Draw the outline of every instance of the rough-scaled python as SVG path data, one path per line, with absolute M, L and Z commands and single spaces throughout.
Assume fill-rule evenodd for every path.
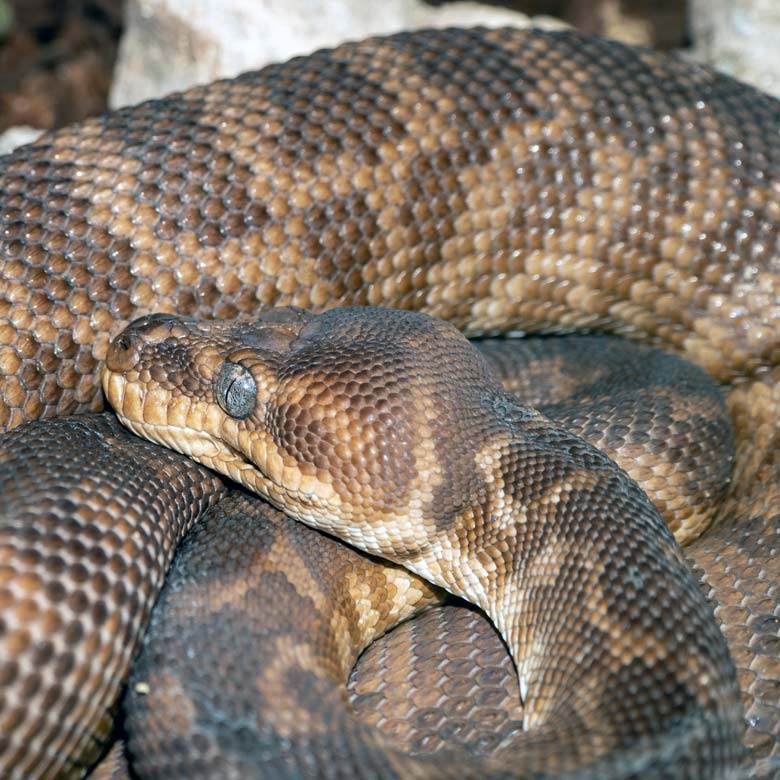
M 1 424 L 12 429 L 31 419 L 100 408 L 98 373 L 112 337 L 133 317 L 153 311 L 231 318 L 270 304 L 322 309 L 339 304 L 379 304 L 418 309 L 447 319 L 469 334 L 600 329 L 665 346 L 703 367 L 727 389 L 738 449 L 732 483 L 711 531 L 687 550 L 718 610 L 739 673 L 758 778 L 776 773 L 780 673 L 778 583 L 778 423 L 780 411 L 779 105 L 767 96 L 694 64 L 570 33 L 454 30 L 408 34 L 353 44 L 116 113 L 55 133 L 4 158 L 0 182 L 0 250 L 3 262 L 0 317 Z M 140 593 L 159 586 L 148 570 L 167 562 L 158 551 L 123 547 L 124 522 L 110 533 L 110 548 L 88 554 L 101 575 L 96 586 L 72 589 L 90 568 L 68 558 L 86 551 L 79 516 L 105 517 L 138 497 L 127 463 L 129 498 L 90 495 L 89 473 L 62 499 L 75 514 L 58 535 L 3 550 L 0 683 L 11 694 L 0 701 L 2 754 L 19 763 L 26 748 L 43 750 L 52 773 L 51 724 L 33 705 L 50 708 L 76 663 L 90 654 L 108 669 L 112 633 Z M 212 478 L 164 475 L 148 499 L 163 514 L 163 491 L 180 504 L 189 493 L 207 504 L 221 489 Z M 65 692 L 64 739 L 89 746 L 70 716 L 108 686 L 108 672 L 96 682 L 85 673 Z M 97 438 L 119 447 L 120 435 L 111 429 Z M 134 646 L 129 634 L 119 639 L 125 661 Z M 45 667 L 63 649 L 68 663 Z M 29 731 L 21 742 L 11 742 L 19 725 Z M 35 570 L 15 580 L 21 564 Z M 57 541 L 69 552 L 49 555 Z M 56 612 L 64 600 L 70 623 Z M 14 631 L 13 618 L 30 629 Z

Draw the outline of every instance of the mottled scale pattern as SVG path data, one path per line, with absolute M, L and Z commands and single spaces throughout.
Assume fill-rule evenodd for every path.
M 112 736 L 117 696 L 178 542 L 196 519 L 224 490 L 219 479 L 196 464 L 127 434 L 112 415 L 91 415 L 48 423 L 32 422 L 0 438 L 0 688 L 0 776 L 9 780 L 27 780 L 33 777 L 81 777 Z
M 728 485 L 733 459 L 732 434 L 721 395 L 706 375 L 691 365 L 659 351 L 606 336 L 568 336 L 474 341 L 499 375 L 505 388 L 522 402 L 536 408 L 607 453 L 636 480 L 657 505 L 669 526 L 677 529 L 690 512 L 716 508 Z M 474 753 L 488 753 L 522 721 L 515 670 L 500 638 L 480 613 L 461 605 L 451 605 L 404 624 L 370 646 L 350 676 L 351 703 L 360 716 L 414 753 L 452 749 L 453 739 Z M 763 717 L 761 743 L 767 747 L 766 729 L 777 728 L 775 719 Z M 767 699 L 775 692 L 771 685 L 764 685 Z M 742 657 L 750 658 L 746 647 Z
M 115 326 L 149 310 L 224 317 L 255 311 L 260 303 L 317 307 L 360 302 L 419 308 L 451 320 L 469 331 L 598 327 L 665 340 L 723 379 L 778 359 L 778 313 L 773 298 L 780 209 L 773 187 L 778 166 L 777 101 L 702 67 L 569 32 L 452 30 L 401 35 L 353 44 L 117 112 L 59 131 L 4 158 L 0 175 L 3 276 L 2 425 L 10 428 L 31 417 L 93 408 L 101 402 L 95 374 Z
M 484 776 L 614 778 L 639 778 L 652 771 L 662 778 L 736 778 L 741 758 L 742 713 L 735 671 L 723 636 L 668 527 L 639 486 L 600 450 L 507 394 L 481 354 L 451 325 L 419 313 L 371 307 L 342 307 L 315 316 L 300 309 L 275 309 L 254 322 L 218 323 L 160 315 L 138 319 L 112 342 L 102 384 L 121 421 L 141 435 L 168 445 L 232 477 L 298 519 L 374 555 L 385 557 L 484 610 L 501 634 L 516 664 L 523 707 L 523 732 L 476 771 L 453 761 L 424 769 L 431 776 Z M 218 389 L 225 370 L 240 367 L 253 384 L 251 408 L 236 412 Z M 388 777 L 421 772 L 429 756 L 423 753 L 411 771 L 388 759 Z M 331 772 L 332 763 L 323 745 L 312 775 Z M 273 771 L 286 772 L 296 761 L 286 756 Z M 332 731 L 355 734 L 342 717 Z M 300 722 L 305 716 L 289 706 L 279 708 Z M 169 755 L 170 750 L 147 748 L 142 754 Z M 286 734 L 277 730 L 276 744 L 284 746 Z
M 144 657 L 134 676 L 142 688 L 129 701 L 131 731 L 139 760 L 134 767 L 156 777 L 216 773 L 215 763 L 244 764 L 243 772 L 272 771 L 252 753 L 250 739 L 229 758 L 228 740 L 215 745 L 228 722 L 214 723 L 213 712 L 225 712 L 225 702 L 234 699 L 257 711 L 275 712 L 263 706 L 263 693 L 243 685 L 234 691 L 230 681 L 245 682 L 248 673 L 236 673 L 235 665 L 262 669 L 268 662 L 253 640 L 252 626 L 281 623 L 267 607 L 297 619 L 284 629 L 296 649 L 305 643 L 313 659 L 327 654 L 332 639 L 312 629 L 339 599 L 321 594 L 320 576 L 301 576 L 327 566 L 327 582 L 348 597 L 358 556 L 293 523 L 282 523 L 271 510 L 252 507 L 245 498 L 219 507 L 219 512 L 238 513 L 238 520 L 213 519 L 214 530 L 192 538 L 173 572 L 149 633 Z M 498 634 L 478 612 L 453 605 L 426 614 L 397 628 L 387 640 L 373 643 L 350 675 L 351 703 L 358 721 L 381 730 L 393 744 L 417 754 L 459 749 L 474 754 L 489 754 L 522 727 L 522 711 L 514 667 Z M 552 341 L 535 339 L 482 343 L 482 350 L 500 367 L 503 380 L 521 400 L 534 399 L 532 392 L 543 379 L 545 400 L 558 402 L 550 411 L 565 414 L 577 405 L 563 403 L 569 398 L 596 397 L 599 412 L 587 426 L 595 441 L 609 446 L 634 427 L 645 432 L 648 453 L 670 439 L 679 450 L 697 455 L 698 438 L 666 430 L 662 414 L 649 426 L 642 410 L 642 401 L 657 386 L 683 382 L 693 395 L 679 397 L 680 409 L 703 398 L 697 409 L 705 425 L 728 431 L 722 402 L 705 376 L 691 366 L 647 348 L 630 347 L 610 338 L 569 337 Z M 224 583 L 257 579 L 270 568 L 298 584 L 295 593 L 281 592 L 277 577 L 254 589 L 239 588 L 238 614 L 230 618 L 221 610 L 204 626 L 203 603 L 216 600 L 206 594 L 229 587 Z M 201 715 L 178 730 L 170 727 L 172 708 L 159 703 L 184 690 Z M 277 542 L 291 536 L 305 553 L 291 553 L 287 543 L 258 543 L 245 527 L 252 522 L 270 522 L 280 526 Z M 360 624 L 377 633 L 377 619 L 361 620 L 353 613 L 349 621 L 354 644 L 350 661 L 330 677 L 334 685 L 343 685 L 344 670 L 370 638 L 357 630 Z M 236 545 L 246 551 L 263 550 L 238 567 L 228 549 Z M 183 746 L 211 741 L 211 764 Z M 309 700 L 307 686 L 290 686 L 290 698 L 301 708 Z M 720 448 L 718 461 L 729 461 L 728 435 L 709 444 Z M 291 756 L 312 751 L 298 745 L 275 760 L 295 764 Z M 385 587 L 364 585 L 359 592 L 384 599 Z M 601 359 L 595 371 L 583 371 L 594 349 Z M 299 593 L 316 593 L 319 599 L 302 607 Z M 709 487 L 706 463 L 699 482 L 704 495 Z M 378 566 L 374 578 L 358 578 L 376 583 L 388 571 Z M 239 531 L 222 530 L 238 523 Z
M 212 715 L 225 710 L 225 701 L 273 715 L 275 708 L 262 706 L 263 693 L 242 684 L 237 690 L 228 689 L 232 681 L 243 683 L 248 673 L 235 673 L 235 666 L 257 669 L 268 663 L 248 638 L 272 600 L 274 609 L 270 622 L 291 638 L 293 648 L 305 645 L 315 659 L 329 651 L 328 632 L 312 631 L 338 598 L 322 598 L 317 571 L 327 565 L 329 584 L 347 589 L 354 580 L 341 581 L 360 558 L 303 527 L 279 519 L 271 510 L 254 507 L 243 497 L 218 508 L 238 518 L 222 519 L 213 511 L 210 530 L 190 539 L 171 575 L 147 639 L 147 648 L 134 676 L 141 688 L 129 699 L 131 726 L 145 775 L 170 777 L 227 771 L 223 765 L 241 766 L 245 777 L 261 771 L 294 772 L 301 766 L 294 756 L 327 751 L 295 748 L 274 757 L 273 770 L 251 750 L 257 736 L 236 747 L 223 733 L 231 721 Z M 476 611 L 451 605 L 399 626 L 385 641 L 374 642 L 350 676 L 351 704 L 358 720 L 384 732 L 393 744 L 415 753 L 461 750 L 486 755 L 523 726 L 515 670 L 498 635 Z M 549 343 L 542 352 L 536 339 L 490 344 L 487 352 L 500 364 L 507 383 L 521 390 L 520 398 L 531 393 L 515 372 L 523 368 L 547 380 L 548 399 L 557 398 L 559 410 L 568 395 L 583 396 L 594 388 L 594 379 L 577 364 L 589 348 L 598 345 L 602 360 L 596 371 L 602 419 L 607 416 L 612 424 L 597 438 L 611 442 L 610 428 L 631 427 L 638 404 L 625 403 L 666 381 L 686 382 L 704 396 L 713 389 L 693 368 L 643 348 L 637 351 L 612 340 L 571 337 Z M 278 580 L 236 590 L 240 616 L 227 619 L 224 609 L 206 623 L 201 604 L 223 601 L 203 594 L 224 593 L 228 583 L 255 581 L 270 568 L 297 583 L 297 590 L 280 592 Z M 197 722 L 187 721 L 178 729 L 171 708 L 160 705 L 167 697 L 185 694 L 199 713 Z M 274 544 L 252 542 L 257 533 L 246 528 L 254 522 L 273 523 L 279 528 Z M 237 536 L 242 550 L 263 550 L 237 567 L 224 545 L 234 545 Z M 295 706 L 307 706 L 309 685 L 288 685 L 289 695 Z M 317 610 L 300 602 L 300 591 L 318 594 Z M 274 618 L 277 610 L 282 616 L 298 615 L 292 626 Z M 291 553 L 284 536 L 293 537 L 299 550 Z M 343 670 L 330 676 L 333 683 L 343 685 Z M 696 443 L 678 437 L 675 442 L 684 449 Z M 667 431 L 651 428 L 649 433 L 662 440 Z M 210 762 L 204 762 L 204 744 L 210 743 Z M 359 622 L 376 631 L 376 621 Z M 554 376 L 547 374 L 551 364 L 559 368 Z M 616 407 L 610 410 L 610 387 Z M 383 587 L 372 587 L 383 599 Z M 368 640 L 358 633 L 360 647 Z M 375 741 L 369 730 L 362 738 Z M 301 572 L 315 572 L 301 580 Z
M 606 336 L 570 336 L 566 337 L 487 340 L 475 342 L 501 376 L 504 387 L 526 404 L 534 407 L 605 452 L 642 486 L 682 545 L 690 543 L 709 527 L 727 492 L 733 468 L 733 432 L 721 392 L 702 371 L 681 360 L 649 347 Z
M 137 106 L 58 131 L 0 160 L 0 428 L 14 428 L 29 419 L 100 408 L 98 376 L 110 339 L 133 318 L 156 310 L 210 317 L 250 313 L 270 304 L 296 303 L 319 308 L 342 303 L 370 303 L 417 308 L 449 318 L 471 334 L 528 331 L 608 330 L 679 352 L 725 383 L 738 448 L 728 496 L 717 513 L 715 535 L 691 548 L 730 641 L 742 681 L 754 771 L 770 778 L 780 762 L 780 711 L 773 620 L 780 616 L 778 534 L 780 468 L 774 454 L 780 446 L 780 231 L 778 101 L 691 62 L 569 32 L 506 30 L 422 31 L 355 43 Z
M 143 651 L 133 671 L 126 706 L 130 757 L 135 771 L 145 778 L 227 778 L 298 777 L 349 778 L 364 774 L 379 778 L 399 777 L 405 758 L 345 707 L 345 681 L 361 649 L 397 621 L 441 600 L 440 592 L 396 567 L 370 559 L 288 518 L 257 499 L 237 492 L 211 512 L 184 544 L 156 610 Z M 426 772 L 438 775 L 431 761 Z M 409 776 L 422 776 L 423 766 Z
M 522 707 L 515 669 L 500 636 L 481 613 L 466 605 L 453 603 L 438 609 L 430 609 L 416 619 L 401 624 L 385 637 L 372 643 L 356 664 L 348 680 L 349 702 L 361 721 L 381 731 L 412 754 L 462 750 L 473 755 L 491 755 L 505 739 L 522 730 Z
M 753 381 L 740 383 L 731 390 L 728 400 L 737 435 L 737 455 L 731 490 L 712 531 L 690 546 L 687 551 L 709 597 L 714 604 L 738 668 L 748 727 L 746 741 L 751 757 L 750 777 L 767 780 L 775 777 L 780 767 L 780 653 L 776 650 L 780 632 L 777 622 L 780 613 L 780 493 L 772 487 L 780 483 L 780 432 L 780 368 L 775 366 L 757 375 Z

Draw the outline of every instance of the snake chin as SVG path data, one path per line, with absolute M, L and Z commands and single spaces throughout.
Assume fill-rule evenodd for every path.
M 106 377 L 105 384 L 106 393 L 121 423 L 135 434 L 155 444 L 161 445 L 191 458 L 197 462 L 222 474 L 239 483 L 246 478 L 246 471 L 255 471 L 254 466 L 246 461 L 243 455 L 221 439 L 205 429 L 197 429 L 175 424 L 168 420 L 153 422 L 124 411 L 122 402 L 126 394 L 127 381 L 115 375 Z
M 205 431 L 195 431 L 174 426 L 150 423 L 130 419 L 118 414 L 120 422 L 135 434 L 152 442 L 169 448 L 191 458 L 202 465 L 208 467 L 239 484 L 243 484 L 253 479 L 257 471 L 252 464 L 247 462 L 242 455 L 227 444 Z

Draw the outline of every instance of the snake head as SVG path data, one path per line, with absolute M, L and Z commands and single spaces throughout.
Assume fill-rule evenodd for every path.
M 388 554 L 387 526 L 402 528 L 390 543 L 396 560 L 417 551 L 419 532 L 411 530 L 413 522 L 433 522 L 434 506 L 461 505 L 469 498 L 443 495 L 454 484 L 462 484 L 464 493 L 472 489 L 469 479 L 454 479 L 457 459 L 442 454 L 459 447 L 465 461 L 475 439 L 474 425 L 485 409 L 483 394 L 504 392 L 483 359 L 462 335 L 451 325 L 419 313 L 367 307 L 345 307 L 316 315 L 293 308 L 270 309 L 256 321 L 199 321 L 158 314 L 135 321 L 114 339 L 108 352 L 103 379 L 104 392 L 124 424 L 138 434 L 190 456 L 268 498 L 286 512 L 372 552 Z
M 182 453 L 244 484 L 252 482 L 249 475 L 255 468 L 249 459 L 260 446 L 255 435 L 262 427 L 266 406 L 274 391 L 276 372 L 281 357 L 312 316 L 298 308 L 270 309 L 260 320 L 249 322 L 227 322 L 205 321 L 165 314 L 151 314 L 135 320 L 113 339 L 109 347 L 102 379 L 104 392 L 123 424 L 138 435 Z

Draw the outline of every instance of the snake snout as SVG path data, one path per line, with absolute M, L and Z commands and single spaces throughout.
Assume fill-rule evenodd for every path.
M 137 319 L 131 323 L 111 341 L 106 357 L 106 365 L 110 371 L 121 372 L 126 371 L 134 366 L 137 362 L 140 351 L 144 346 L 162 341 L 172 335 L 175 325 L 181 322 L 181 318 L 165 313 L 154 313 Z

